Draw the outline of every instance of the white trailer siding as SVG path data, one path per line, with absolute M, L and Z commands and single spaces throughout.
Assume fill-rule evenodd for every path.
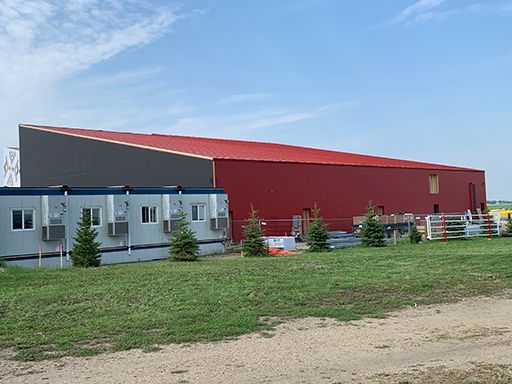
M 95 227 L 98 233 L 98 239 L 101 243 L 102 263 L 107 264 L 162 259 L 168 257 L 168 243 L 169 233 L 164 232 L 164 195 L 169 196 L 172 201 L 187 213 L 187 220 L 192 221 L 192 205 L 205 204 L 206 220 L 191 222 L 191 228 L 196 232 L 201 255 L 223 251 L 227 233 L 227 229 L 212 229 L 209 216 L 211 195 L 215 195 L 227 203 L 227 197 L 222 189 L 212 188 L 196 189 L 159 188 L 136 188 L 127 192 L 121 188 L 85 188 L 71 189 L 66 193 L 58 188 L 0 188 L 0 256 L 11 264 L 30 267 L 38 266 L 40 253 L 43 266 L 60 267 L 60 250 L 62 246 L 63 266 L 71 266 L 70 257 L 77 226 L 83 208 L 95 209 L 95 214 L 99 215 L 99 221 Z M 125 207 L 125 214 L 128 225 L 128 233 L 114 236 L 108 235 L 108 200 L 113 194 L 120 207 Z M 66 224 L 64 239 L 43 240 L 43 225 L 52 221 Z M 14 229 L 12 221 L 13 210 L 33 212 L 33 228 Z M 149 210 L 143 207 L 151 208 L 153 213 L 150 220 L 143 214 Z M 49 211 L 45 213 L 45 199 L 51 201 Z M 49 214 L 49 220 L 44 217 Z

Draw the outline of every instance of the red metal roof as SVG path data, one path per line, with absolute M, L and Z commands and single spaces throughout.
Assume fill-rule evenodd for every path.
M 246 141 L 171 135 L 131 133 L 84 129 L 21 124 L 20 127 L 30 128 L 42 130 L 79 137 L 122 144 L 156 150 L 212 159 L 221 159 L 254 161 L 285 162 L 319 164 L 346 165 L 380 167 L 407 168 L 443 170 L 466 170 L 475 171 L 475 169 L 457 167 L 412 161 L 334 151 L 281 144 Z

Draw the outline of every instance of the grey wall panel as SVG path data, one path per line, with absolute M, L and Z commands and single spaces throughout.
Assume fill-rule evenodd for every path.
M 211 160 L 191 157 L 133 147 L 125 145 L 111 143 L 20 127 L 19 132 L 20 137 L 21 185 L 27 187 L 56 185 L 85 186 L 108 186 L 117 185 L 150 186 L 179 185 L 190 187 L 209 187 L 213 185 L 213 166 Z

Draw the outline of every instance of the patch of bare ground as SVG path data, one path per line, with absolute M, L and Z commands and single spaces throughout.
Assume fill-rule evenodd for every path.
M 16 354 L 16 353 L 13 348 L 9 348 L 5 349 L 0 349 L 0 360 L 11 359 L 15 358 Z
M 503 384 L 512 383 L 512 365 L 495 364 L 473 363 L 463 367 L 455 368 L 450 368 L 445 366 L 431 367 L 423 369 L 414 369 L 407 372 L 391 374 L 379 374 L 374 377 L 375 383 L 384 384 L 430 384 L 434 383 L 451 384 Z
M 76 382 L 99 383 L 255 383 L 348 383 L 417 384 L 430 383 L 454 384 L 465 383 L 512 383 L 512 296 L 510 291 L 498 297 L 484 297 L 465 299 L 457 303 L 413 307 L 393 313 L 385 319 L 367 319 L 349 322 L 339 322 L 332 319 L 310 318 L 292 320 L 273 317 L 260 318 L 262 322 L 274 327 L 271 332 L 259 332 L 223 342 L 174 345 L 163 346 L 159 351 L 146 353 L 140 349 L 85 357 L 67 357 L 46 361 L 23 363 L 10 359 L 9 354 L 0 356 L 0 383 L 65 383 Z M 92 343 L 107 348 L 100 339 Z

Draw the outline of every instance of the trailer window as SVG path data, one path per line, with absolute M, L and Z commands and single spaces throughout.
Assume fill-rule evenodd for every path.
M 141 222 L 144 224 L 148 224 L 157 223 L 157 207 L 155 206 L 142 206 L 141 209 Z
M 439 194 L 439 176 L 437 175 L 429 175 L 429 184 L 430 194 Z
M 82 213 L 88 213 L 88 214 L 90 218 L 90 223 L 91 227 L 100 227 L 101 225 L 101 208 L 82 208 Z
M 13 231 L 26 230 L 30 230 L 34 229 L 34 209 L 15 209 L 10 212 L 12 212 L 11 223 L 11 227 Z
M 206 221 L 206 208 L 205 204 L 193 204 L 192 207 L 192 222 L 202 222 Z

